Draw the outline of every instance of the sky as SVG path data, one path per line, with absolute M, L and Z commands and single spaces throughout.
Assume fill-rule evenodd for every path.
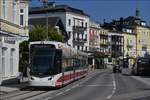
M 125 17 L 123 18 L 130 16 L 134 16 L 136 8 L 138 8 L 140 11 L 140 18 L 141 18 L 146 21 L 147 21 L 147 24 L 150 25 L 150 0 L 48 0 L 51 1 L 55 1 L 56 6 L 57 5 L 61 4 L 65 4 L 75 8 L 81 9 L 82 10 L 89 15 L 90 15 L 90 19 L 93 21 L 100 22 L 102 23 L 105 18 L 106 23 L 112 21 L 112 19 L 119 19 L 121 17 Z M 30 7 L 32 7 L 41 6 L 42 4 L 43 3 L 39 2 L 41 0 L 31 0 L 30 3 Z

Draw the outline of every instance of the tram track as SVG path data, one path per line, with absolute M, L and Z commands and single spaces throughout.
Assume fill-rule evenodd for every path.
M 6 94 L 8 94 L 8 92 L 0 91 L 0 96 Z
M 6 99 L 8 100 L 26 100 L 33 97 L 46 93 L 48 91 L 31 91 L 31 92 L 17 96 Z
M 27 88 L 26 88 L 19 90 L 7 93 L 8 94 L 1 95 L 1 99 L 0 97 L 1 100 L 5 100 L 13 97 L 22 95 L 23 94 L 29 93 L 35 90 L 34 88 L 29 87 Z

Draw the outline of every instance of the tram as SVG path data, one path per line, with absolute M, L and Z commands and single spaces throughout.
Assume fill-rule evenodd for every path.
M 88 71 L 87 64 L 87 60 L 88 58 L 87 53 L 82 52 L 75 49 L 60 42 L 50 41 L 38 41 L 34 42 L 30 42 L 29 47 L 30 53 L 29 58 L 30 66 L 28 69 L 29 86 L 43 86 L 56 87 L 60 87 L 64 85 L 66 85 L 76 80 L 85 76 L 87 76 L 86 75 Z

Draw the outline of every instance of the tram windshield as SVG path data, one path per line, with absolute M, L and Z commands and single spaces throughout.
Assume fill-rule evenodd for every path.
M 30 52 L 31 68 L 31 73 L 29 74 L 34 75 L 41 76 L 52 75 L 56 74 L 57 69 L 54 65 L 55 61 L 54 63 L 55 57 L 55 52 L 56 50 L 54 46 L 52 45 L 33 45 L 32 47 L 31 45 Z

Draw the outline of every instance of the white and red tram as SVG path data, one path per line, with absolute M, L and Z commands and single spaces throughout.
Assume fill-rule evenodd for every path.
M 29 84 L 32 86 L 45 86 L 56 87 L 60 87 L 69 83 L 82 77 L 86 76 L 88 70 L 87 67 L 87 54 L 83 52 L 77 50 L 60 42 L 48 41 L 39 41 L 35 42 L 30 42 L 29 49 L 30 47 L 30 66 L 28 70 L 28 72 Z

